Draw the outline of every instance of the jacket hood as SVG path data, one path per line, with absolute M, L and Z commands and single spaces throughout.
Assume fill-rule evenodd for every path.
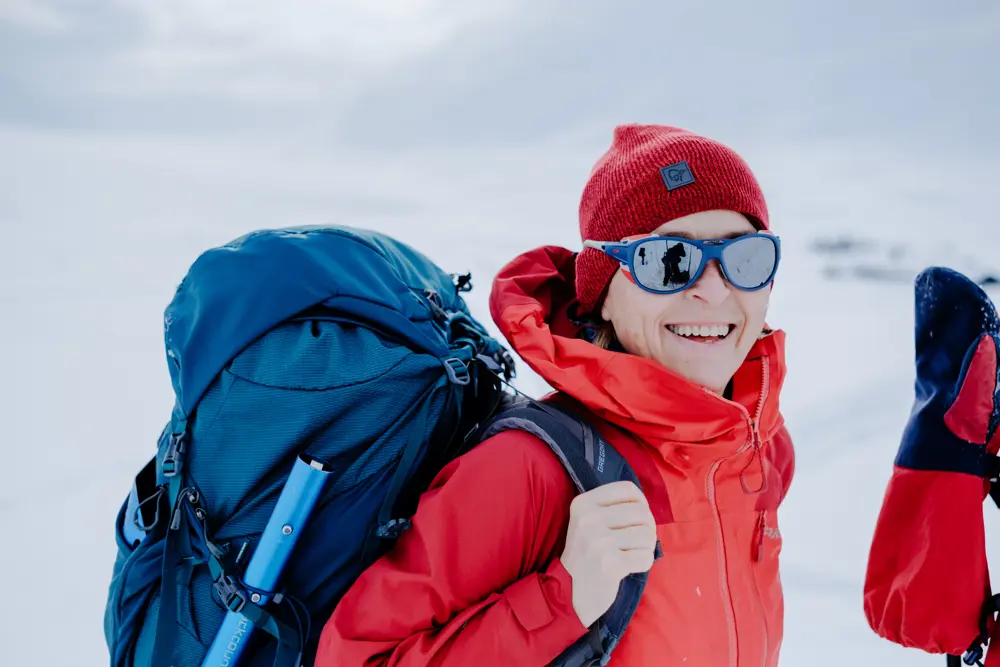
M 757 341 L 732 380 L 732 401 L 690 381 L 650 359 L 598 347 L 587 339 L 588 324 L 579 320 L 574 285 L 576 253 L 556 246 L 544 246 L 521 255 L 503 267 L 495 279 L 490 300 L 491 316 L 518 356 L 557 390 L 573 397 L 597 416 L 611 422 L 657 446 L 699 444 L 716 455 L 724 455 L 749 443 L 755 426 L 761 439 L 768 440 L 783 426 L 777 398 L 785 376 L 784 349 L 785 333 L 774 330 Z

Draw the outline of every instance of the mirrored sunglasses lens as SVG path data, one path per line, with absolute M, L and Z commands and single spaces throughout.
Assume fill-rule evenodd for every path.
M 659 291 L 668 291 L 681 289 L 688 285 L 695 274 L 701 262 L 702 254 L 698 248 L 685 242 L 661 239 L 652 239 L 637 246 L 633 257 L 634 275 L 637 282 L 649 289 Z
M 727 246 L 723 252 L 723 259 L 728 279 L 733 285 L 747 289 L 759 288 L 768 282 L 775 267 L 776 259 L 776 248 L 774 244 L 768 237 L 762 235 L 744 238 Z

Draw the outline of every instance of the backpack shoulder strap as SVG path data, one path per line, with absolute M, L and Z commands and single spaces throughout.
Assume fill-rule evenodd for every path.
M 483 440 L 505 430 L 516 429 L 531 433 L 546 443 L 561 462 L 580 493 L 588 492 L 604 484 L 619 481 L 630 481 L 640 486 L 638 477 L 623 456 L 589 423 L 567 408 L 548 401 L 542 402 L 530 400 L 517 402 L 499 413 L 483 432 Z M 607 664 L 638 606 L 648 578 L 648 573 L 636 573 L 623 579 L 614 603 L 602 617 L 595 622 L 588 633 L 560 655 L 552 664 L 557 667 L 580 667 Z M 657 560 L 663 555 L 658 541 L 654 555 Z

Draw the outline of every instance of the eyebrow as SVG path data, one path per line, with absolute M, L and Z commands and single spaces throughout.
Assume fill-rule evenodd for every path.
M 691 240 L 697 240 L 698 237 L 688 232 L 666 230 L 657 234 L 660 236 L 671 236 Z M 730 239 L 754 233 L 754 232 L 744 230 L 744 231 L 731 232 L 719 235 L 713 235 L 712 238 L 721 238 Z

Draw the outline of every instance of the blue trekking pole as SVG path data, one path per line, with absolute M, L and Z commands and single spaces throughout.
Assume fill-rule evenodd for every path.
M 250 602 L 261 608 L 272 599 L 285 566 L 325 484 L 333 471 L 323 462 L 300 453 L 284 486 L 247 568 L 243 581 L 251 591 Z M 201 667 L 235 667 L 256 625 L 247 615 L 229 608 Z

